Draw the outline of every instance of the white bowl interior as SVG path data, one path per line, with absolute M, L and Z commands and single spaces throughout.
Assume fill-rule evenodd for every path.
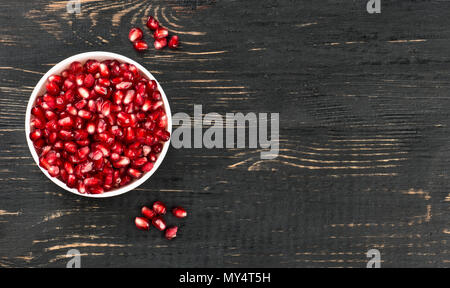
M 123 194 L 130 191 L 139 186 L 152 176 L 161 164 L 165 156 L 170 145 L 170 140 L 164 143 L 163 144 L 163 148 L 156 161 L 152 170 L 143 175 L 142 177 L 124 186 L 117 189 L 111 190 L 102 194 L 80 194 L 77 189 L 69 188 L 65 183 L 58 179 L 49 175 L 47 171 L 39 165 L 39 158 L 34 147 L 33 143 L 29 137 L 30 132 L 31 110 L 34 105 L 36 98 L 44 94 L 45 90 L 45 84 L 48 77 L 54 74 L 60 75 L 62 71 L 68 68 L 73 61 L 78 61 L 84 64 L 87 60 L 92 59 L 100 61 L 113 59 L 135 65 L 144 76 L 150 80 L 155 80 L 158 84 L 158 88 L 161 94 L 164 104 L 164 108 L 168 118 L 168 125 L 166 129 L 168 132 L 172 133 L 172 116 L 169 104 L 166 95 L 158 81 L 156 79 L 150 72 L 138 63 L 131 59 L 115 53 L 97 51 L 95 52 L 88 52 L 75 55 L 60 62 L 52 68 L 43 76 L 34 89 L 29 100 L 26 112 L 25 127 L 27 143 L 34 160 L 43 173 L 53 182 L 62 188 L 68 191 L 81 196 L 96 198 L 102 198 L 111 197 Z

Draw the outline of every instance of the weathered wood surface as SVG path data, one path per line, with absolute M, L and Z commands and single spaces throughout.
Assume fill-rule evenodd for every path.
M 71 247 L 81 250 L 83 267 L 365 267 L 367 250 L 374 248 L 381 250 L 383 267 L 449 267 L 449 221 L 450 181 L 448 172 L 450 147 L 448 106 L 450 102 L 450 3 L 446 1 L 382 1 L 382 14 L 370 15 L 365 10 L 366 1 L 290 1 L 286 0 L 216 1 L 82 1 L 81 15 L 67 14 L 65 1 L 1 1 L 0 6 L 1 23 L 0 56 L 0 267 L 65 267 L 65 255 Z M 193 113 L 193 104 L 202 104 L 204 112 L 268 112 L 281 113 L 280 157 L 262 162 L 256 149 L 171 149 L 157 173 L 138 189 L 123 196 L 104 200 L 85 199 L 65 192 L 46 178 L 34 164 L 25 141 L 24 128 L 25 107 L 34 85 L 52 65 L 76 53 L 97 50 L 116 52 L 137 60 L 155 74 L 169 98 L 173 112 Z M 132 222 L 141 206 L 157 199 L 184 206 L 191 212 L 187 221 L 180 221 L 181 231 L 176 241 L 168 242 L 154 231 L 148 234 L 136 230 Z M 145 17 L 151 14 L 180 36 L 184 46 L 178 51 L 150 51 L 141 56 L 134 52 L 127 39 L 128 29 L 134 25 L 144 26 Z

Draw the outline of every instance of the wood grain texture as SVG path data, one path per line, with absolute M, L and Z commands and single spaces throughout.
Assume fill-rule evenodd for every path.
M 82 0 L 81 14 L 67 14 L 65 1 L 1 1 L 0 5 L 1 26 L 0 57 L 0 267 L 65 267 L 67 250 L 74 248 L 81 250 L 83 267 L 365 267 L 367 250 L 374 248 L 381 250 L 383 267 L 449 267 L 450 213 L 449 147 L 450 57 L 450 3 L 446 1 L 382 1 L 382 14 L 370 15 L 365 11 L 366 1 L 297 1 L 281 0 L 217 1 L 106 1 Z M 204 112 L 280 113 L 280 156 L 274 160 L 261 160 L 257 149 L 171 149 L 157 173 L 135 191 L 114 199 L 94 200 L 70 195 L 49 181 L 36 166 L 25 142 L 24 117 L 29 94 L 40 78 L 52 65 L 74 54 L 96 50 L 116 52 L 135 59 L 156 75 L 169 98 L 173 113 L 184 112 L 193 115 L 193 104 L 202 104 Z M 132 223 L 141 206 L 157 199 L 186 207 L 190 213 L 186 221 L 169 220 L 182 226 L 177 241 L 168 242 L 154 231 L 147 234 L 136 230 Z M 144 26 L 146 16 L 151 14 L 181 38 L 182 48 L 176 51 L 148 52 L 142 55 L 135 53 L 126 38 L 132 25 Z

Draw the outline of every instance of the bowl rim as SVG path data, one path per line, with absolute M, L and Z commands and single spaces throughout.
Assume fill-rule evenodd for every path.
M 34 147 L 33 143 L 29 137 L 31 129 L 31 110 L 34 104 L 49 76 L 53 74 L 59 74 L 59 70 L 67 69 L 72 61 L 79 61 L 83 63 L 89 59 L 103 58 L 99 61 L 110 59 L 135 65 L 141 73 L 143 73 L 149 80 L 155 80 L 162 97 L 166 114 L 168 118 L 167 131 L 172 134 L 172 116 L 170 106 L 165 93 L 158 81 L 147 69 L 135 61 L 125 56 L 115 53 L 103 51 L 93 51 L 91 52 L 86 52 L 74 55 L 61 61 L 52 67 L 40 80 L 33 90 L 28 102 L 25 120 L 25 132 L 28 146 L 34 160 L 42 172 L 54 183 L 65 190 L 77 195 L 92 198 L 108 198 L 124 194 L 136 188 L 142 184 L 154 174 L 161 164 L 166 155 L 170 145 L 170 140 L 163 144 L 163 148 L 156 161 L 152 170 L 148 172 L 138 179 L 125 186 L 100 194 L 80 194 L 77 189 L 68 187 L 65 183 L 58 179 L 49 175 L 46 169 L 42 168 L 39 164 L 39 158 Z

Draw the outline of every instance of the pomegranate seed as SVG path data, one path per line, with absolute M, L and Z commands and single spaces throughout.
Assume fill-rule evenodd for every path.
M 64 168 L 67 173 L 69 174 L 73 174 L 74 172 L 74 170 L 72 164 L 68 162 L 65 162 L 64 164 Z
M 109 77 L 110 75 L 110 71 L 107 64 L 103 62 L 99 64 L 99 68 L 100 74 L 102 77 Z
M 142 174 L 139 170 L 133 168 L 129 168 L 128 170 L 128 174 L 132 177 L 136 178 L 140 178 Z
M 139 28 L 132 28 L 129 33 L 129 38 L 130 42 L 134 42 L 134 41 L 142 39 L 143 35 L 143 33 L 141 29 Z
M 87 191 L 85 184 L 81 181 L 80 181 L 78 185 L 78 190 L 81 194 L 85 194 Z
M 72 117 L 68 116 L 62 119 L 58 120 L 58 125 L 64 128 L 69 128 L 73 126 L 74 125 L 74 121 L 73 121 Z
M 173 49 L 177 49 L 179 45 L 179 37 L 175 35 L 174 37 L 173 35 L 168 44 L 169 48 Z
M 169 240 L 171 240 L 175 238 L 178 230 L 178 227 L 174 226 L 173 227 L 169 227 L 165 232 L 165 238 Z
M 144 172 L 148 172 L 152 170 L 154 166 L 154 163 L 150 162 L 147 162 L 142 168 L 141 170 Z
M 153 206 L 153 210 L 158 214 L 163 215 L 166 213 L 166 207 L 162 202 L 158 201 L 154 202 Z
M 158 29 L 159 27 L 159 25 L 158 21 L 151 16 L 150 16 L 147 21 L 147 24 L 146 24 L 149 29 L 154 30 Z
M 50 166 L 48 170 L 47 170 L 49 174 L 53 177 L 55 177 L 59 175 L 60 174 L 60 170 L 58 166 Z
M 112 153 L 110 157 L 111 161 L 115 161 L 114 162 L 119 160 L 120 159 L 120 155 L 117 153 Z
M 43 134 L 41 130 L 40 129 L 36 129 L 36 130 L 30 133 L 30 136 L 31 140 L 35 141 L 43 136 Z
M 52 95 L 59 95 L 60 91 L 60 89 L 57 83 L 53 82 L 47 82 L 46 87 L 47 92 L 51 94 Z
M 98 186 L 94 187 L 90 187 L 89 189 L 89 192 L 92 194 L 102 194 L 104 193 L 104 189 L 102 187 Z
M 145 230 L 148 231 L 150 229 L 150 225 L 149 221 L 145 218 L 141 217 L 136 217 L 135 220 L 135 224 L 137 228 L 141 230 Z
M 63 78 L 61 76 L 57 75 L 52 75 L 48 77 L 48 81 L 50 82 L 54 82 L 55 83 L 59 86 L 61 86 L 63 82 Z
M 69 68 L 73 74 L 77 75 L 78 74 L 83 72 L 83 66 L 80 62 L 76 61 L 70 64 L 70 68 Z
M 113 164 L 115 166 L 113 167 L 119 168 L 128 166 L 130 163 L 130 159 L 127 157 L 121 156 L 123 157 L 120 157 L 118 161 Z
M 90 97 L 90 92 L 87 88 L 83 87 L 79 87 L 77 91 L 79 96 L 82 98 L 87 99 L 91 98 Z
M 101 96 L 105 96 L 109 93 L 108 92 L 107 88 L 104 87 L 99 85 L 95 85 L 94 88 L 95 93 L 97 93 L 97 95 Z
M 156 40 L 166 38 L 168 35 L 169 34 L 167 29 L 163 27 L 159 27 L 154 33 L 154 35 L 153 35 Z
M 155 226 L 158 230 L 162 231 L 165 230 L 166 226 L 166 223 L 163 218 L 162 218 L 158 216 L 157 216 L 153 218 L 152 221 L 153 226 Z
M 73 188 L 76 186 L 76 182 L 77 180 L 75 176 L 71 174 L 68 177 L 67 182 L 66 182 L 68 186 L 68 187 Z
M 88 178 L 84 179 L 84 185 L 89 187 L 90 186 L 98 186 L 102 184 L 102 181 L 100 179 L 93 177 Z
M 126 104 L 130 104 L 133 100 L 135 96 L 135 90 L 128 90 L 125 95 L 125 96 L 123 100 L 123 104 L 128 105 Z M 127 83 L 126 81 L 125 83 Z M 129 81 L 128 83 L 130 83 Z
M 73 154 L 77 152 L 77 147 L 76 143 L 72 142 L 65 142 L 64 145 L 64 149 L 69 153 Z
M 83 119 L 88 120 L 92 118 L 92 113 L 88 111 L 84 110 L 79 110 L 78 112 L 78 116 Z
M 96 126 L 95 123 L 90 122 L 90 124 L 89 122 L 86 126 L 86 130 L 88 134 L 92 135 L 94 134 L 96 130 Z
M 117 83 L 116 88 L 118 90 L 125 90 L 130 88 L 133 84 L 132 82 L 122 82 L 118 84 Z
M 84 77 L 84 81 L 83 83 L 84 87 L 89 88 L 90 88 L 94 85 L 95 81 L 95 79 L 93 75 L 91 74 L 87 74 L 85 78 Z
M 85 146 L 86 147 L 83 147 L 79 149 L 78 148 L 77 154 L 78 152 L 77 156 L 81 159 L 83 159 L 87 158 L 87 157 L 90 152 L 90 151 L 89 147 Z
M 173 215 L 178 218 L 183 218 L 187 216 L 187 213 L 185 209 L 181 207 L 177 207 L 172 210 Z
M 100 63 L 98 61 L 94 60 L 88 60 L 85 65 L 87 72 L 91 74 L 94 74 L 99 71 L 99 69 Z
M 93 155 L 90 155 L 90 158 L 95 161 L 99 160 L 103 158 L 103 153 L 99 150 L 97 150 L 91 153 Z
M 163 39 L 159 39 L 155 40 L 154 45 L 155 49 L 160 50 L 167 46 L 167 39 L 165 38 L 161 38 Z
M 145 206 L 143 206 L 141 210 L 142 215 L 146 217 L 146 218 L 151 220 L 152 219 L 156 216 L 156 213 L 151 209 Z
M 140 52 L 144 51 L 148 49 L 148 44 L 143 40 L 138 40 L 134 42 L 133 45 L 135 49 L 136 50 Z

